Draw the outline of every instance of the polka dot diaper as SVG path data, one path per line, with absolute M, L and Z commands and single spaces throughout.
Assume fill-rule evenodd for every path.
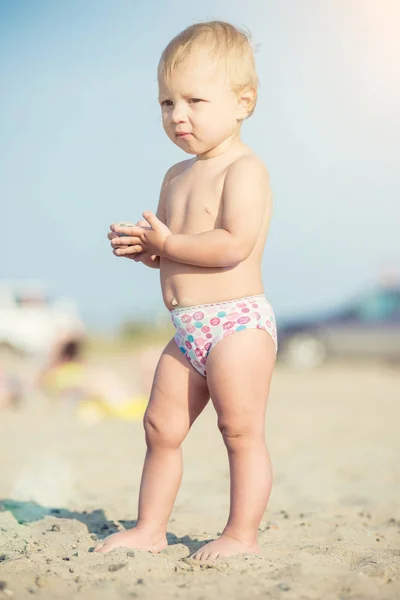
M 237 332 L 248 329 L 261 329 L 266 331 L 271 335 L 277 350 L 277 333 L 274 313 L 272 307 L 263 294 L 259 295 L 216 303 L 180 308 L 171 310 L 171 318 L 176 330 L 174 338 L 181 351 L 201 375 L 207 376 L 206 368 L 207 358 L 213 347 L 222 339 Z

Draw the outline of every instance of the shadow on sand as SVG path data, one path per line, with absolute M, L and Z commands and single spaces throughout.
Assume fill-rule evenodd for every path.
M 118 520 L 117 522 L 106 519 L 105 514 L 103 509 L 98 509 L 91 511 L 73 511 L 63 508 L 46 507 L 34 502 L 14 500 L 10 499 L 0 499 L 0 512 L 9 511 L 14 517 L 19 524 L 24 525 L 39 521 L 47 516 L 64 519 L 78 520 L 86 526 L 90 534 L 95 535 L 101 540 L 114 533 L 121 531 L 121 526 L 124 529 L 130 529 L 136 526 L 136 520 Z M 179 538 L 171 532 L 167 532 L 167 537 L 168 545 L 182 544 L 188 548 L 190 555 L 194 553 L 207 542 L 192 538 L 186 535 Z

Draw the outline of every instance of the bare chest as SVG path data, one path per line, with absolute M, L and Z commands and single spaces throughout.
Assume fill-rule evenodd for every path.
M 224 176 L 223 172 L 196 173 L 188 170 L 177 177 L 170 183 L 166 201 L 166 211 L 167 225 L 173 233 L 196 234 L 219 227 L 221 219 L 221 211 Z

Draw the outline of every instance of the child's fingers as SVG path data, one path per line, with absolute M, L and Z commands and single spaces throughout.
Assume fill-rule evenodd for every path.
M 130 246 L 119 248 L 113 249 L 113 254 L 119 256 L 133 255 L 136 254 L 143 252 L 143 247 L 139 245 L 133 245 L 135 246 Z
M 143 252 L 143 248 L 140 246 L 127 246 L 129 247 L 118 248 L 113 250 L 113 253 L 117 255 L 126 255 L 137 254 Z
M 123 246 L 123 247 L 127 246 L 131 246 L 141 244 L 141 242 L 140 238 L 136 237 L 119 237 L 117 234 L 111 241 L 111 245 L 114 247 Z
M 116 237 L 118 237 L 116 233 L 112 232 L 109 232 L 107 235 L 108 239 L 111 240 L 115 238 Z

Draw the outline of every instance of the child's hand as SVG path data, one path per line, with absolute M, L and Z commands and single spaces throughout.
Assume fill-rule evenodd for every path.
M 112 239 L 112 246 L 125 246 L 128 240 L 131 248 L 136 248 L 135 253 L 142 250 L 136 250 L 140 247 L 150 255 L 154 255 L 161 256 L 162 254 L 166 239 L 172 234 L 169 228 L 150 212 L 146 212 L 142 214 L 146 220 L 146 226 L 122 227 L 115 224 L 110 227 L 112 231 L 117 234 L 122 234 L 130 237 L 121 237 L 118 242 L 116 237 Z M 143 223 L 141 220 L 139 223 Z
M 143 264 L 148 267 L 155 268 L 159 268 L 160 263 L 159 261 L 159 257 L 156 255 L 150 255 L 148 252 L 144 251 L 134 255 L 133 258 L 135 262 L 139 262 Z
M 114 224 L 109 227 L 113 230 L 106 235 L 110 241 L 113 248 L 113 254 L 117 256 L 123 256 L 127 258 L 133 259 L 137 262 L 136 258 L 145 251 L 140 244 L 135 244 L 135 240 L 132 236 L 133 227 L 143 227 L 150 228 L 147 222 L 143 220 L 139 220 L 135 226 L 131 225 L 126 225 L 122 226 L 118 224 Z

